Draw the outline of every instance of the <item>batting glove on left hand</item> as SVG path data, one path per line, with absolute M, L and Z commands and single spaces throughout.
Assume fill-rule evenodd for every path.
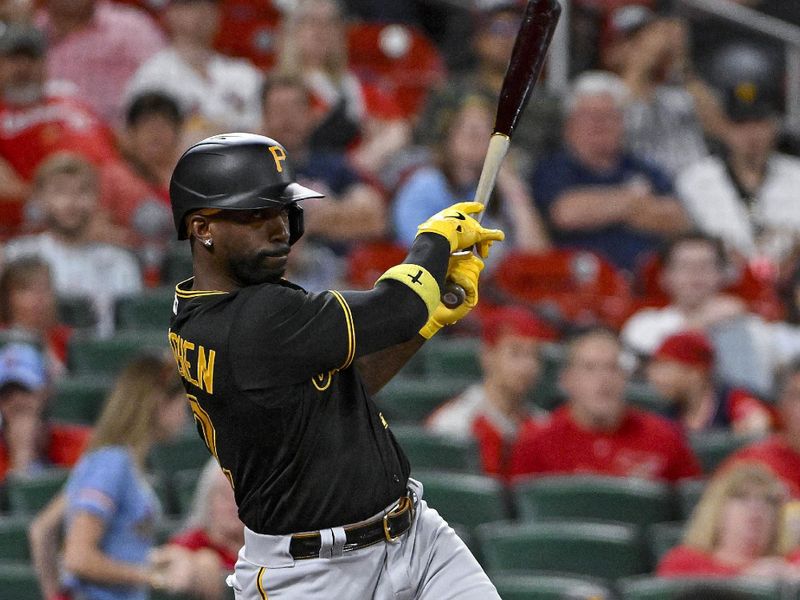
M 426 323 L 419 332 L 424 338 L 429 339 L 443 327 L 454 324 L 468 314 L 470 310 L 478 304 L 478 285 L 480 274 L 484 267 L 484 262 L 473 253 L 467 253 L 451 256 L 448 264 L 447 279 L 461 286 L 465 292 L 465 300 L 459 305 L 451 309 L 440 302 Z

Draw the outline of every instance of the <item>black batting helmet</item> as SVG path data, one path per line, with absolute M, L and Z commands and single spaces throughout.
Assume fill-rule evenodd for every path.
M 271 138 L 247 133 L 232 133 L 210 137 L 190 147 L 180 158 L 173 172 L 170 184 L 170 196 L 174 222 L 179 239 L 187 239 L 186 217 L 193 211 L 205 208 L 232 210 L 259 209 L 279 206 L 288 208 L 290 228 L 290 244 L 296 241 L 303 235 L 303 221 L 302 208 L 296 203 L 304 199 L 321 197 L 325 195 L 295 183 L 294 174 L 283 146 Z

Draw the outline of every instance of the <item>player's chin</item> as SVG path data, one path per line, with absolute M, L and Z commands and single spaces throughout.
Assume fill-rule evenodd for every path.
M 273 283 L 279 281 L 283 278 L 287 267 L 288 256 L 277 256 L 275 257 L 263 257 L 259 260 L 251 263 L 238 265 L 233 269 L 237 279 L 244 285 L 256 285 L 266 283 Z

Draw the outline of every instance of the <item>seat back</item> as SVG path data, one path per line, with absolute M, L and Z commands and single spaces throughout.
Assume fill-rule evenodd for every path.
M 429 506 L 437 510 L 445 520 L 464 526 L 469 530 L 480 524 L 501 520 L 507 518 L 502 486 L 498 481 L 490 477 L 441 471 L 420 471 L 412 471 L 412 476 L 420 481 L 424 486 L 423 496 Z
M 421 426 L 408 425 L 392 426 L 391 431 L 406 454 L 413 468 L 420 470 L 431 469 L 466 472 L 477 472 L 480 464 L 477 447 L 473 440 L 457 440 L 428 432 Z
M 641 479 L 584 475 L 538 477 L 515 485 L 515 491 L 523 516 L 531 520 L 554 519 L 603 520 L 621 522 L 642 526 L 674 519 L 673 495 L 670 487 L 665 484 Z

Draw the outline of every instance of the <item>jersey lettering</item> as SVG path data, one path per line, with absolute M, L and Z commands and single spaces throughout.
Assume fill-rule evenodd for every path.
M 170 331 L 169 336 L 170 343 L 180 376 L 191 384 L 213 396 L 214 363 L 216 355 L 216 351 L 212 349 L 207 349 L 203 346 L 184 339 L 175 333 Z
M 282 162 L 286 159 L 286 155 L 282 148 L 275 146 L 270 146 L 269 149 L 272 155 L 275 162 L 277 172 L 280 173 L 283 171 Z
M 200 430 L 202 438 L 206 446 L 219 465 L 229 481 L 232 488 L 234 487 L 233 479 L 231 471 L 223 467 L 220 462 L 217 451 L 216 438 L 216 431 L 209 415 L 202 407 L 196 397 L 187 393 L 187 398 L 194 418 Z

